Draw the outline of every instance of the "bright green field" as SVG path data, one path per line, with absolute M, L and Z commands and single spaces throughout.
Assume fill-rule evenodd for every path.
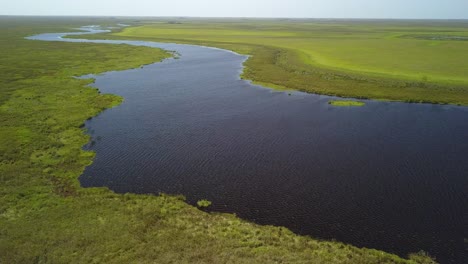
M 424 76 L 433 81 L 448 82 L 459 82 L 468 86 L 468 42 L 462 41 L 437 41 L 403 38 L 397 36 L 402 35 L 407 35 L 409 30 L 413 34 L 419 34 L 424 28 L 403 26 L 399 28 L 391 28 L 384 25 L 380 26 L 335 24 L 325 24 L 303 23 L 304 24 L 262 25 L 246 29 L 236 25 L 223 25 L 214 30 L 211 24 L 203 24 L 153 25 L 127 29 L 116 35 L 151 37 L 174 39 L 189 39 L 207 41 L 217 41 L 237 43 L 252 43 L 296 50 L 302 53 L 305 62 L 314 65 L 336 69 L 370 73 L 395 77 L 403 77 L 420 81 Z M 436 32 L 437 35 L 468 35 L 468 29 L 454 29 L 446 28 L 444 33 Z
M 260 83 L 316 93 L 359 98 L 367 98 L 416 102 L 444 103 L 468 105 L 468 43 L 467 39 L 455 40 L 447 40 L 447 36 L 468 37 L 468 22 L 424 21 L 334 21 L 321 22 L 316 20 L 189 20 L 181 19 L 179 25 L 160 20 L 134 23 L 135 27 L 126 28 L 122 31 L 106 35 L 107 38 L 145 39 L 158 41 L 200 44 L 224 48 L 254 56 L 247 62 L 244 77 Z M 435 40 L 443 35 L 446 40 Z
M 95 89 L 87 87 L 92 81 L 73 78 L 80 75 L 132 68 L 166 58 L 169 54 L 156 49 L 119 45 L 25 41 L 24 36 L 45 32 L 64 32 L 81 25 L 117 23 L 108 19 L 22 18 L 0 17 L 0 263 L 434 263 L 423 254 L 411 254 L 408 260 L 378 250 L 358 248 L 338 242 L 324 241 L 296 235 L 285 228 L 252 224 L 229 214 L 206 213 L 185 203 L 182 197 L 125 194 L 116 194 L 105 188 L 81 188 L 78 179 L 84 168 L 92 162 L 94 153 L 81 149 L 90 139 L 82 127 L 83 122 L 107 108 L 118 105 L 123 99 L 112 95 L 102 95 Z M 206 200 L 200 205 L 209 205 Z

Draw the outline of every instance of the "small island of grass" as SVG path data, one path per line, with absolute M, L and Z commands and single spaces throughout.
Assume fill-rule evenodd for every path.
M 327 103 L 334 106 L 346 107 L 344 106 L 364 106 L 365 104 L 365 103 L 361 101 L 343 100 L 332 100 Z

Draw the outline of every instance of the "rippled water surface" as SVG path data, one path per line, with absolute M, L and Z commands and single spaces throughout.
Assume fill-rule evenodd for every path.
M 80 178 L 82 186 L 107 186 L 117 192 L 185 194 L 191 203 L 204 198 L 213 201 L 213 211 L 233 212 L 241 217 L 259 223 L 285 226 L 298 233 L 326 239 L 334 239 L 359 246 L 381 249 L 404 256 L 410 252 L 425 250 L 443 263 L 467 263 L 466 241 L 468 229 L 467 211 L 468 205 L 468 107 L 412 104 L 368 101 L 365 107 L 349 108 L 331 107 L 327 103 L 332 97 L 298 93 L 278 92 L 250 84 L 239 77 L 245 57 L 221 50 L 195 46 L 132 41 L 92 41 L 108 43 L 124 43 L 157 47 L 179 52 L 180 57 L 141 68 L 96 76 L 96 85 L 102 92 L 121 95 L 126 99 L 121 106 L 106 111 L 85 124 L 94 140 L 87 148 L 98 152 L 95 161 Z M 46 34 L 35 38 L 45 40 L 59 40 L 59 34 Z

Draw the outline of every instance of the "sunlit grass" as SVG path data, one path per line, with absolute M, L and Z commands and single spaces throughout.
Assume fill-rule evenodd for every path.
M 228 49 L 253 56 L 245 64 L 248 68 L 243 77 L 258 83 L 315 93 L 349 97 L 394 100 L 412 102 L 441 103 L 468 105 L 468 41 L 438 40 L 406 37 L 409 34 L 427 34 L 468 35 L 466 24 L 449 23 L 423 22 L 336 22 L 323 23 L 303 21 L 299 22 L 257 21 L 253 22 L 193 21 L 187 20 L 180 24 L 156 23 L 148 23 L 142 26 L 126 28 L 121 32 L 106 35 L 106 38 L 127 38 L 206 45 Z

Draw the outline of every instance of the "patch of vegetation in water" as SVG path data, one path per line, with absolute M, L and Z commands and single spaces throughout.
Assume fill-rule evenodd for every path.
M 200 208 L 206 208 L 210 206 L 211 206 L 212 202 L 208 200 L 204 199 L 197 201 L 197 206 Z
M 365 103 L 361 101 L 345 100 L 332 100 L 327 103 L 333 106 L 339 106 L 343 107 L 352 106 L 364 106 L 365 104 Z
M 228 214 L 205 213 L 185 203 L 183 196 L 117 194 L 105 188 L 81 188 L 78 178 L 94 158 L 94 153 L 81 149 L 89 140 L 82 127 L 83 121 L 122 101 L 118 96 L 99 94 L 97 90 L 86 86 L 93 81 L 73 78 L 85 74 L 132 68 L 166 58 L 168 54 L 158 49 L 117 45 L 30 41 L 23 37 L 42 32 L 64 32 L 82 25 L 107 23 L 103 19 L 53 18 L 18 18 L 0 17 L 0 56 L 2 60 L 0 75 L 0 188 L 0 263 L 172 263 L 274 263 L 434 263 L 431 259 L 420 254 L 410 255 L 408 259 L 373 249 L 359 248 L 333 241 L 323 241 L 296 235 L 285 228 L 255 225 Z

